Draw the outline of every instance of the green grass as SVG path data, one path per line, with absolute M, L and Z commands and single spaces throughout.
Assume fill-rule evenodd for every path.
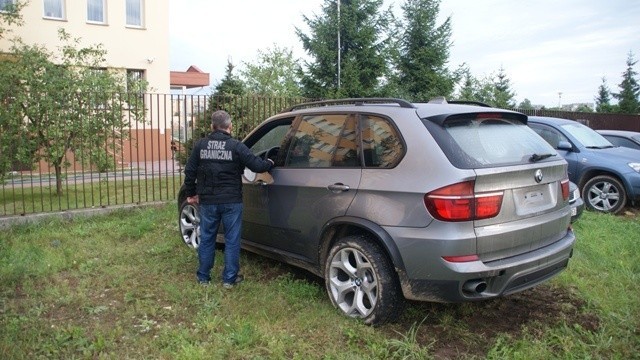
M 116 212 L 102 217 L 80 218 L 70 221 L 54 220 L 9 228 L 0 235 L 0 352 L 6 359 L 63 358 L 250 359 L 400 359 L 451 358 L 535 359 L 548 358 L 637 358 L 640 353 L 640 278 L 640 219 L 585 213 L 575 226 L 578 241 L 568 269 L 548 283 L 512 296 L 485 302 L 456 304 L 410 303 L 399 322 L 370 328 L 355 320 L 341 316 L 332 306 L 320 280 L 300 270 L 245 252 L 241 255 L 242 271 L 248 279 L 230 292 L 217 284 L 207 287 L 197 286 L 194 273 L 198 262 L 195 253 L 179 242 L 176 205 L 168 205 Z M 213 275 L 219 276 L 223 259 L 218 252 Z

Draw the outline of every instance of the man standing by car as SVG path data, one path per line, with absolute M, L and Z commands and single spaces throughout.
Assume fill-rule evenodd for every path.
M 222 222 L 225 234 L 224 268 L 222 275 L 223 287 L 231 288 L 243 280 L 243 275 L 238 275 L 239 269 L 240 241 L 243 205 L 242 200 L 242 183 L 241 176 L 245 167 L 256 173 L 266 172 L 272 168 L 273 162 L 256 156 L 241 142 L 231 137 L 232 125 L 230 114 L 220 109 L 212 114 L 212 133 L 195 144 L 185 168 L 185 184 L 188 203 L 200 205 L 200 221 L 201 241 L 198 249 L 199 265 L 197 276 L 199 283 L 208 284 L 211 279 L 210 273 L 214 263 L 216 238 L 218 226 Z

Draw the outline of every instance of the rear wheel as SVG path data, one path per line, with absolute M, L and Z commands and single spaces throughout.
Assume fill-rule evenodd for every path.
M 358 236 L 350 236 L 339 240 L 331 249 L 325 265 L 325 281 L 328 294 L 333 304 L 345 314 L 349 316 L 363 319 L 366 324 L 373 325 L 395 320 L 403 309 L 404 300 L 394 268 L 381 247 L 366 237 Z
M 623 209 L 627 201 L 627 195 L 624 187 L 622 183 L 614 177 L 607 175 L 600 175 L 592 178 L 584 184 L 582 196 L 588 209 L 601 212 L 617 214 Z
M 194 249 L 198 249 L 200 242 L 200 229 L 199 224 L 200 222 L 198 206 L 189 204 L 185 198 L 180 205 L 179 218 L 179 226 L 181 237 L 185 244 Z

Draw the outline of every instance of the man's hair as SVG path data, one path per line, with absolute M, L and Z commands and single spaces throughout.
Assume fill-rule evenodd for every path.
M 228 129 L 231 124 L 231 118 L 229 114 L 225 111 L 223 110 L 218 110 L 213 113 L 211 117 L 211 121 L 213 130 L 224 129 Z

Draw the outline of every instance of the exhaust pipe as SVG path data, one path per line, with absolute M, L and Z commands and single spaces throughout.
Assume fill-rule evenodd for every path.
M 470 280 L 464 283 L 463 286 L 463 290 L 470 293 L 475 293 L 479 294 L 483 292 L 487 289 L 487 284 L 484 280 L 480 279 L 476 279 L 474 280 Z

